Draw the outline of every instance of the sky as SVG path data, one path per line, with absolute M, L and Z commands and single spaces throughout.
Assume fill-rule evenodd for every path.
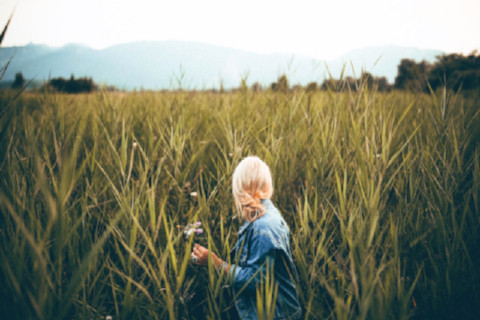
M 297 0 L 244 0 L 240 1 L 218 0 L 57 0 L 0 0 L 0 27 L 4 26 L 11 12 L 15 10 L 12 20 L 2 46 L 24 45 L 30 43 L 60 46 L 70 43 L 80 43 L 99 50 L 116 44 L 138 41 L 165 40 L 181 40 L 202 42 L 260 53 L 282 52 L 300 54 L 323 59 L 335 58 L 351 50 L 374 46 L 393 45 L 441 50 L 448 53 L 468 53 L 480 48 L 480 0 L 331 0 L 327 1 Z

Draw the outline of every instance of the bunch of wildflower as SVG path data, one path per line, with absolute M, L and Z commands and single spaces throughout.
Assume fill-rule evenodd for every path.
M 185 239 L 189 239 L 192 235 L 196 235 L 198 236 L 202 234 L 203 234 L 203 229 L 198 227 L 200 227 L 201 226 L 201 222 L 196 221 L 198 222 L 191 223 L 186 226 L 178 225 L 177 226 L 178 230 L 179 229 L 183 228 L 183 232 Z M 191 257 L 194 263 L 198 261 L 198 257 L 193 254 L 193 251 Z
M 177 225 L 178 230 L 179 229 L 183 228 L 183 232 L 186 239 L 189 239 L 191 235 L 196 234 L 194 235 L 199 235 L 203 233 L 203 229 L 199 228 L 201 226 L 201 222 L 196 222 L 186 225 L 188 226 Z

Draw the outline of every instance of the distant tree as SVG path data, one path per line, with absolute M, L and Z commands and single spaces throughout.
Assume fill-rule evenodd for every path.
M 276 82 L 272 82 L 274 83 L 271 83 L 270 87 L 272 91 L 277 91 L 278 89 L 278 83 Z
M 361 76 L 361 82 L 366 84 L 370 89 L 374 89 L 380 91 L 388 91 L 390 90 L 390 86 L 386 77 L 375 77 L 371 74 L 367 72 L 363 72 Z
M 366 72 L 362 72 L 360 79 L 360 82 L 364 84 L 369 88 L 373 88 L 375 82 L 375 78 L 370 73 Z
M 339 92 L 347 90 L 348 91 L 356 91 L 361 88 L 362 85 L 366 85 L 368 88 L 380 91 L 387 91 L 391 89 L 391 88 L 386 77 L 375 77 L 371 74 L 367 72 L 363 72 L 358 80 L 350 76 L 348 76 L 341 80 L 331 79 L 326 79 L 322 84 L 321 88 L 325 90 L 337 91 Z
M 434 90 L 440 87 L 446 87 L 454 90 L 463 89 L 468 90 L 480 87 L 480 56 L 476 50 L 467 56 L 460 54 L 453 54 L 438 56 L 436 62 L 432 64 L 423 61 L 419 63 L 408 59 L 403 59 L 398 67 L 398 73 L 395 82 L 395 88 L 422 91 L 428 91 L 428 85 Z
M 97 89 L 97 85 L 94 83 L 92 78 L 81 78 L 75 79 L 72 74 L 69 80 L 62 78 L 57 78 L 51 79 L 47 84 L 52 87 L 56 90 L 60 92 L 72 93 L 91 92 Z
M 350 77 L 346 77 L 344 80 L 340 81 L 340 87 L 343 88 L 348 88 L 348 90 L 358 91 L 357 90 L 358 88 L 360 83 L 360 79 L 358 79 L 348 76 Z
M 21 88 L 23 88 L 25 84 L 25 80 L 22 73 L 21 72 L 17 72 L 19 73 L 16 73 L 14 82 L 12 84 L 12 88 L 16 89 Z
M 328 78 L 330 79 L 325 79 L 322 84 L 321 88 L 324 90 L 338 91 L 342 91 L 345 87 L 345 81 L 335 80 L 337 79 Z
M 395 79 L 394 87 L 397 89 L 403 89 L 419 91 L 425 91 L 427 87 L 428 72 L 431 68 L 431 66 L 428 62 L 424 61 L 417 63 L 413 60 L 409 59 L 402 59 L 398 67 L 398 71 L 397 76 Z
M 377 77 L 375 80 L 378 92 L 379 91 L 389 91 L 391 90 L 391 86 L 390 86 L 386 77 Z
M 289 82 L 287 76 L 284 74 L 277 79 L 277 82 L 275 82 L 271 84 L 271 88 L 273 91 L 286 93 L 289 89 Z
M 311 82 L 307 84 L 306 88 L 306 92 L 310 93 L 314 92 L 318 90 L 318 86 L 317 82 Z
M 54 78 L 50 80 L 49 79 L 48 85 L 53 88 L 57 91 L 61 92 L 65 92 L 66 82 L 67 81 L 63 78 Z
M 460 88 L 467 89 L 480 88 L 480 56 L 476 50 L 469 55 L 465 56 L 460 54 L 455 54 L 445 55 L 437 57 L 437 61 L 433 66 L 428 77 L 428 81 L 433 89 L 443 86 L 456 90 Z

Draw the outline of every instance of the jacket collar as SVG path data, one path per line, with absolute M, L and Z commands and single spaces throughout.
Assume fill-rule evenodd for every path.
M 245 232 L 251 224 L 250 222 L 246 221 L 245 222 L 242 226 L 241 226 L 239 230 L 238 235 L 239 236 Z

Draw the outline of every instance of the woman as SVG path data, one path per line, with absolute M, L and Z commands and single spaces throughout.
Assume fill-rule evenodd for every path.
M 301 315 L 301 310 L 296 289 L 291 277 L 296 277 L 296 272 L 289 244 L 290 236 L 289 229 L 283 218 L 270 199 L 273 192 L 272 178 L 269 167 L 257 157 L 251 156 L 242 160 L 236 168 L 233 177 L 232 191 L 236 206 L 240 215 L 245 221 L 238 234 L 238 240 L 233 250 L 232 264 L 228 264 L 212 252 L 211 256 L 216 267 L 230 277 L 237 298 L 235 302 L 238 313 L 241 319 L 257 319 L 256 288 L 264 281 L 268 267 L 278 287 L 278 291 L 275 312 L 275 319 L 299 319 Z M 197 265 L 208 265 L 209 250 L 195 243 L 192 255 Z

